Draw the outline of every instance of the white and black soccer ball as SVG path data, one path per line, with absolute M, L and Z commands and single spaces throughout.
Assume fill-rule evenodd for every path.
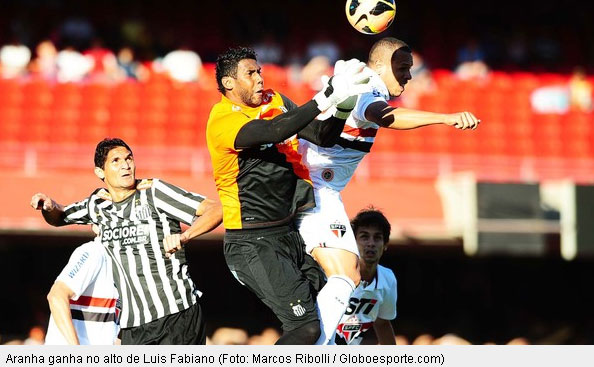
M 360 32 L 366 34 L 375 34 L 383 32 L 390 26 L 394 19 L 396 12 L 396 7 L 395 0 L 347 0 L 346 5 L 346 15 L 349 22 L 352 26 Z

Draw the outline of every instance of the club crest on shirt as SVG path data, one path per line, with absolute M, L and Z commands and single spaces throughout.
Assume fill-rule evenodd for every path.
M 305 315 L 306 311 L 306 309 L 300 304 L 300 300 L 298 300 L 296 304 L 290 303 L 290 305 L 292 309 L 294 314 L 299 317 Z
M 139 220 L 146 220 L 150 218 L 151 216 L 151 211 L 148 205 L 141 205 L 135 207 L 135 211 L 136 219 Z
M 333 180 L 334 176 L 334 171 L 331 169 L 327 168 L 322 171 L 321 177 L 322 177 L 324 181 L 329 182 Z
M 330 229 L 333 234 L 339 238 L 342 238 L 346 232 L 346 228 L 347 229 L 345 225 L 337 221 L 333 222 L 335 223 L 330 224 Z

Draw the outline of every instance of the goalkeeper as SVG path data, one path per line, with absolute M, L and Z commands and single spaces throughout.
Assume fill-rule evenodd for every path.
M 279 93 L 263 87 L 263 78 L 254 51 L 248 48 L 241 47 L 228 50 L 217 58 L 216 75 L 221 101 L 213 106 L 207 125 L 206 135 L 216 186 L 223 206 L 225 231 L 224 254 L 228 267 L 237 280 L 257 295 L 281 320 L 284 333 L 276 344 L 314 344 L 320 335 L 320 329 L 315 300 L 317 290 L 323 282 L 324 275 L 319 267 L 304 251 L 304 244 L 292 221 L 295 213 L 315 206 L 313 190 L 309 175 L 297 151 L 297 140 L 291 138 L 296 135 L 319 146 L 333 146 L 342 130 L 349 111 L 342 111 L 345 100 L 350 106 L 357 95 L 370 90 L 367 84 L 369 78 L 363 64 L 357 60 L 341 61 L 335 75 L 328 82 L 325 88 L 310 101 L 299 107 Z M 315 120 L 318 114 L 334 106 L 338 111 L 326 121 Z

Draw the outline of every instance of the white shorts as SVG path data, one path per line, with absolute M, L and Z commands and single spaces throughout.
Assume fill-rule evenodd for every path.
M 316 207 L 297 214 L 296 223 L 300 233 L 306 245 L 306 252 L 310 254 L 314 248 L 321 247 L 339 248 L 349 251 L 359 256 L 359 253 L 355 238 L 350 223 L 340 196 L 340 192 L 325 187 L 323 188 L 314 190 Z

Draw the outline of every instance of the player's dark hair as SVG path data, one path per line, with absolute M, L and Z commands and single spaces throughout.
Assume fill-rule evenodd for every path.
M 391 230 L 391 226 L 385 215 L 380 211 L 371 206 L 360 211 L 351 221 L 351 226 L 355 235 L 356 235 L 359 228 L 365 226 L 370 226 L 377 227 L 381 231 L 383 236 L 384 244 L 387 244 L 389 240 Z
M 222 83 L 222 79 L 227 76 L 235 78 L 237 77 L 237 71 L 238 65 L 241 60 L 248 59 L 258 60 L 255 52 L 252 48 L 239 46 L 241 47 L 230 48 L 224 53 L 218 56 L 216 63 L 216 78 L 219 91 L 223 94 L 225 94 L 225 89 Z
M 97 144 L 94 157 L 95 168 L 96 167 L 103 169 L 109 151 L 117 147 L 124 147 L 132 153 L 131 148 L 122 140 L 118 138 L 106 138 Z

